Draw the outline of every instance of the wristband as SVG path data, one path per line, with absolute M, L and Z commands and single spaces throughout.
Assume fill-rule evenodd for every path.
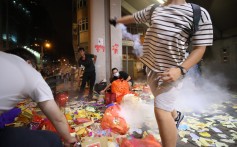
M 184 67 L 180 66 L 176 66 L 181 70 L 181 74 L 184 76 L 187 72 L 187 71 Z

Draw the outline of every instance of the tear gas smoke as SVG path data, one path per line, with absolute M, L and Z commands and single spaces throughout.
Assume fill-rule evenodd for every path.
M 134 48 L 133 52 L 136 56 L 141 57 L 143 54 L 143 47 L 140 42 L 140 36 L 138 35 L 139 34 L 133 35 L 127 31 L 127 27 L 126 26 L 122 24 L 118 24 L 116 27 L 120 29 L 121 29 L 122 33 L 122 38 L 125 39 L 133 41 L 133 48 Z
M 144 126 L 148 127 L 153 130 L 157 130 L 157 124 L 155 118 L 154 112 L 154 108 L 153 103 L 151 104 L 146 103 L 137 97 L 132 94 L 129 94 L 124 96 L 123 101 L 120 106 L 121 106 L 121 111 L 120 113 L 126 121 L 130 128 L 129 131 L 131 134 L 133 131 L 137 131 L 139 129 L 143 128 Z
M 176 99 L 175 108 L 180 111 L 185 112 L 203 112 L 209 109 L 211 105 L 216 104 L 220 104 L 226 101 L 230 98 L 230 95 L 225 87 L 226 82 L 222 75 L 206 74 L 209 72 L 205 72 L 205 78 L 201 77 L 201 76 L 198 72 L 196 66 L 189 71 L 187 75 L 182 81 L 181 87 L 179 88 Z M 127 95 L 123 98 L 123 102 L 121 104 L 121 114 L 125 119 L 128 124 L 129 124 L 130 128 L 129 132 L 131 133 L 139 128 L 145 125 L 152 130 L 158 130 L 157 125 L 154 113 L 154 103 L 147 103 L 141 100 L 133 95 Z M 210 110 L 209 111 L 211 114 Z
M 194 66 L 188 73 L 186 77 L 184 78 L 182 82 L 182 86 L 179 90 L 176 101 L 176 107 L 178 110 L 185 111 L 185 110 L 189 111 L 202 112 L 207 110 L 211 105 L 216 104 L 220 104 L 227 101 L 230 97 L 230 95 L 226 87 L 226 81 L 224 77 L 219 74 L 220 75 L 215 75 L 211 73 L 206 70 L 205 73 L 205 77 L 200 75 L 200 74 L 197 69 L 197 66 Z

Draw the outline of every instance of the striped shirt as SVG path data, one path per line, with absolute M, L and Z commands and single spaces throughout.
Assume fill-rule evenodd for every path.
M 172 67 L 182 64 L 186 58 L 185 59 L 185 54 L 188 47 L 188 43 L 190 31 L 193 26 L 193 12 L 192 7 L 190 3 L 187 3 L 180 5 L 160 6 L 155 9 L 150 20 L 150 12 L 152 5 L 151 5 L 144 9 L 133 14 L 136 23 L 142 23 L 151 22 L 151 26 L 148 28 L 143 45 L 143 55 L 140 60 L 149 68 L 156 72 L 162 72 L 166 69 Z M 193 46 L 211 46 L 213 41 L 213 31 L 212 24 L 209 13 L 205 9 L 201 7 L 201 18 L 199 22 L 199 29 L 193 36 L 191 40 Z

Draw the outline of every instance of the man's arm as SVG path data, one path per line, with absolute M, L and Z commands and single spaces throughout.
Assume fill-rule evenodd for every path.
M 129 75 L 128 78 L 125 80 L 127 81 L 131 80 L 131 77 Z
M 94 55 L 94 63 L 96 63 L 97 57 L 98 56 Z
M 128 15 L 117 19 L 116 23 L 117 21 L 117 23 L 128 24 L 135 23 L 135 19 L 134 19 L 133 15 Z
M 200 61 L 204 54 L 206 49 L 206 46 L 195 46 L 193 50 L 186 60 L 185 60 L 181 66 L 185 68 L 186 70 L 190 70 L 189 69 Z M 162 78 L 164 81 L 169 82 L 173 82 L 179 79 L 181 75 L 181 71 L 180 68 L 174 67 L 169 69 L 163 73 L 159 74 Z
M 66 119 L 62 112 L 61 112 L 59 108 L 55 102 L 54 100 L 47 100 L 49 101 L 39 102 L 38 104 L 40 108 L 46 116 L 52 123 L 56 129 L 57 131 L 60 135 L 62 137 L 65 139 L 65 143 L 69 144 L 77 142 L 76 138 L 72 137 L 71 136 L 69 132 L 68 124 Z
M 111 85 L 111 83 L 109 83 L 104 89 L 100 91 L 101 94 L 105 93 L 105 92 Z
M 195 46 L 193 50 L 188 57 L 183 63 L 181 66 L 185 68 L 187 70 L 188 70 L 193 66 L 199 62 L 202 58 L 205 52 L 206 48 L 206 46 Z

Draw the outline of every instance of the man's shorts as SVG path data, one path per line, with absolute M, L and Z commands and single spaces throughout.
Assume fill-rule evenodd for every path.
M 170 83 L 166 83 L 162 81 L 161 77 L 159 76 L 157 72 L 152 71 L 152 70 L 148 68 L 146 69 L 147 77 L 147 83 L 150 87 L 151 91 L 153 94 L 155 98 L 154 101 L 154 106 L 157 108 L 170 112 L 174 110 L 176 98 L 178 94 L 180 87 L 183 84 L 179 81 Z

